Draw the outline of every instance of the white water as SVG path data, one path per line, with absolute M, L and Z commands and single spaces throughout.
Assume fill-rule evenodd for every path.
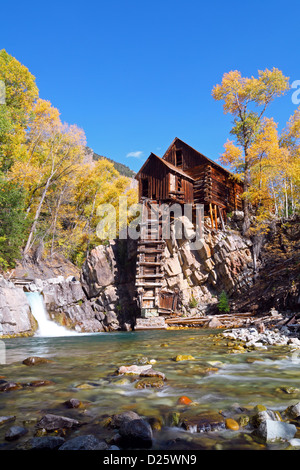
M 28 299 L 31 309 L 32 313 L 36 320 L 38 324 L 38 328 L 34 336 L 47 337 L 71 336 L 80 334 L 75 331 L 69 330 L 62 326 L 49 319 L 44 303 L 42 295 L 38 292 L 27 292 L 26 295 Z

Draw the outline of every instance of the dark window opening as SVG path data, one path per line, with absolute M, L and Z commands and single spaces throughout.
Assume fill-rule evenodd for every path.
M 142 180 L 142 197 L 144 197 L 148 198 L 149 196 L 149 183 L 147 178 L 143 179 Z
M 182 150 L 176 150 L 176 166 L 178 167 L 182 167 L 183 165 L 183 159 Z

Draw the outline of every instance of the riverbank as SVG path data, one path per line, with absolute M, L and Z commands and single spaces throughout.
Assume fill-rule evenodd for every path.
M 99 333 L 85 336 L 58 338 L 18 338 L 5 340 L 7 364 L 0 365 L 2 406 L 0 423 L 0 445 L 2 449 L 56 448 L 60 447 L 75 448 L 135 448 L 132 439 L 137 433 L 141 434 L 139 447 L 155 449 L 261 449 L 297 447 L 300 435 L 296 407 L 291 416 L 287 410 L 300 401 L 299 361 L 293 345 L 287 344 L 281 346 L 269 345 L 267 349 L 244 348 L 244 353 L 233 352 L 232 338 L 224 336 L 222 330 L 190 329 L 177 330 Z M 22 362 L 29 357 L 42 357 L 45 361 L 35 361 L 34 365 L 27 365 Z M 128 374 L 124 366 L 133 366 L 134 373 Z M 275 432 L 281 439 L 271 442 Z

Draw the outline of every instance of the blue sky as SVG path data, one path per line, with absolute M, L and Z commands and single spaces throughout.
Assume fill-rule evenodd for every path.
M 1 5 L 0 46 L 29 68 L 36 78 L 41 97 L 49 100 L 60 110 L 62 119 L 70 124 L 75 123 L 85 130 L 88 145 L 96 152 L 122 162 L 137 171 L 151 152 L 162 155 L 174 137 L 178 137 L 211 158 L 218 160 L 231 127 L 231 117 L 223 114 L 222 104 L 213 100 L 211 92 L 214 85 L 221 82 L 223 73 L 237 69 L 245 76 L 256 76 L 258 70 L 277 67 L 293 81 L 300 80 L 299 47 L 300 1 L 255 0 L 251 2 L 233 1 L 159 0 L 59 1 L 48 2 L 15 0 Z M 274 117 L 281 130 L 296 107 L 291 98 L 292 91 L 272 104 L 267 114 Z

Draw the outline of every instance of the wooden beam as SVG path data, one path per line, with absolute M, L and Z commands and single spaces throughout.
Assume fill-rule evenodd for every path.
M 210 210 L 210 215 L 212 230 L 214 227 L 213 212 L 212 208 L 212 204 L 210 202 L 209 206 Z
M 215 223 L 215 227 L 217 231 L 218 229 L 217 214 L 217 206 L 215 203 L 214 207 Z

